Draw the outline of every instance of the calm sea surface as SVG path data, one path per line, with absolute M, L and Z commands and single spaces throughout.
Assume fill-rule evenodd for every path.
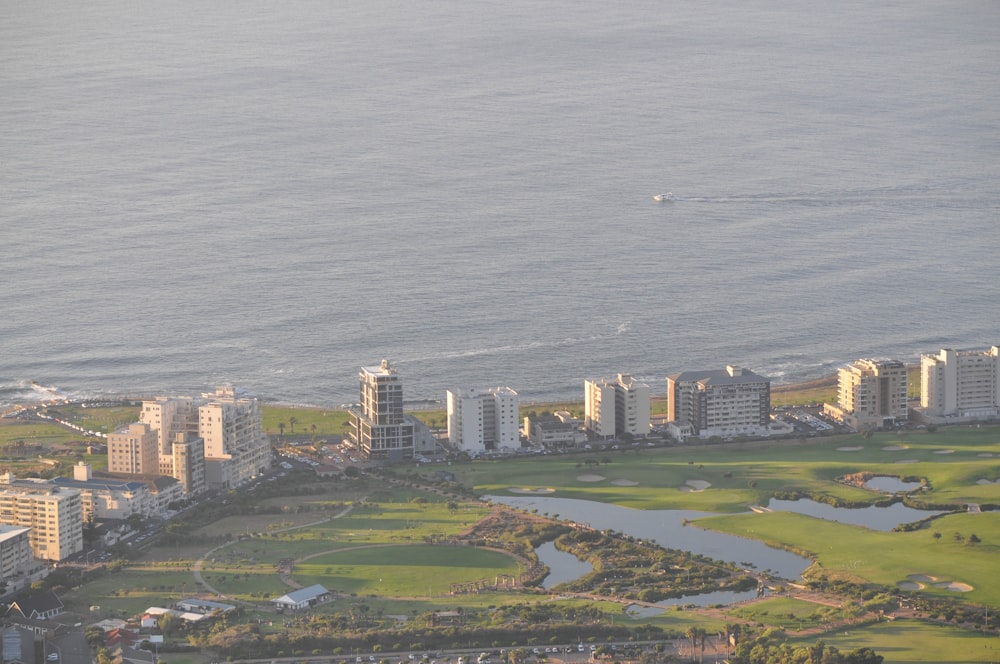
M 525 400 L 582 397 L 583 379 L 630 371 L 663 393 L 668 372 L 742 364 L 779 382 L 819 376 L 856 357 L 887 356 L 912 361 L 923 351 L 1000 344 L 1000 3 L 849 0 L 837 3 L 512 1 L 165 2 L 0 2 L 0 404 L 45 397 L 44 385 L 69 396 L 198 392 L 228 381 L 275 400 L 333 406 L 357 400 L 357 369 L 389 357 L 404 378 L 407 400 L 441 399 L 448 387 L 511 385 Z M 651 196 L 668 190 L 677 200 L 657 205 Z

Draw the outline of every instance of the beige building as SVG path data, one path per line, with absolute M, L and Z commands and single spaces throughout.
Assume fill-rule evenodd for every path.
M 825 414 L 857 430 L 868 430 L 890 427 L 908 420 L 907 388 L 908 382 L 907 368 L 904 363 L 894 360 L 859 359 L 838 370 L 838 404 L 825 404 L 824 409 Z
M 741 435 L 764 436 L 770 435 L 770 380 L 744 368 L 729 364 L 724 370 L 682 372 L 667 377 L 668 420 L 674 431 L 683 431 L 702 438 L 717 437 L 729 437 Z
M 60 487 L 45 481 L 17 480 L 10 472 L 0 474 L 0 524 L 29 528 L 29 540 L 34 558 L 55 561 L 62 560 L 75 553 L 82 551 L 83 545 L 82 529 L 83 519 L 81 496 L 78 490 Z
M 34 565 L 30 540 L 30 529 L 25 527 L 10 525 L 0 525 L 0 579 L 8 580 L 19 577 L 30 572 Z
M 650 389 L 648 385 L 635 381 L 630 374 L 619 374 L 614 382 L 606 379 L 585 381 L 585 413 L 584 424 L 585 428 L 599 438 L 613 438 L 626 434 L 633 436 L 644 437 L 650 433 Z
M 991 419 L 1000 415 L 1000 347 L 993 346 L 985 350 L 962 350 L 942 349 L 938 354 L 924 354 L 921 358 L 921 411 L 930 418 Z
M 157 514 L 156 503 L 144 482 L 136 480 L 133 474 L 122 475 L 122 479 L 94 478 L 90 464 L 80 462 L 74 466 L 74 478 L 58 477 L 51 481 L 57 486 L 80 491 L 84 523 L 96 520 L 123 520 L 135 514 L 144 517 L 149 517 Z
M 149 473 L 154 474 L 159 473 L 158 433 L 147 424 L 139 422 L 120 429 L 108 435 L 108 472 L 135 474 Z
M 163 397 L 142 403 L 141 421 L 157 432 L 159 474 L 178 479 L 190 493 L 197 493 L 206 488 L 228 488 L 240 485 L 269 468 L 271 464 L 271 446 L 263 430 L 261 408 L 257 398 L 232 387 L 220 387 L 213 393 L 202 394 L 200 398 L 184 397 Z M 181 447 L 176 449 L 179 440 Z
M 349 411 L 350 421 L 349 438 L 356 449 L 368 458 L 400 460 L 414 457 L 415 425 L 405 417 L 403 411 L 403 386 L 395 369 L 390 366 L 388 360 L 383 360 L 378 367 L 363 367 L 359 373 L 360 387 L 360 408 Z

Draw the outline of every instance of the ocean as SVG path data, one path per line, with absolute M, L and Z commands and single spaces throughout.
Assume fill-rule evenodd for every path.
M 0 405 L 48 398 L 200 393 L 227 382 L 279 402 L 335 407 L 358 400 L 358 369 L 388 359 L 400 372 L 407 401 L 443 399 L 446 388 L 509 385 L 526 401 L 583 398 L 583 380 L 631 373 L 662 394 L 668 373 L 740 364 L 781 383 L 823 376 L 857 357 L 890 357 L 914 362 L 922 352 L 1000 344 L 1000 3 L 978 1 L 787 3 L 733 1 L 608 3 L 583 0 L 292 2 L 41 1 L 0 3 Z M 670 191 L 675 200 L 657 204 L 652 196 Z

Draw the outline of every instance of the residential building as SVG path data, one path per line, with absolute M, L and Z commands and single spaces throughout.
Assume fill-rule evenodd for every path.
M 134 480 L 132 474 L 122 474 L 123 479 L 113 478 L 94 478 L 90 464 L 80 462 L 74 466 L 74 478 L 60 477 L 54 478 L 51 482 L 57 486 L 79 491 L 84 523 L 100 520 L 124 520 L 134 514 L 146 518 L 157 514 L 156 502 L 144 482 Z
M 626 434 L 632 436 L 644 437 L 649 434 L 650 424 L 650 389 L 648 385 L 635 381 L 630 374 L 619 374 L 614 382 L 605 379 L 585 381 L 585 428 L 600 438 L 612 438 Z
M 16 615 L 22 618 L 38 620 L 48 620 L 61 615 L 64 611 L 64 603 L 51 589 L 33 593 L 27 597 L 13 601 L 7 611 L 8 615 Z
M 20 526 L 8 525 L 0 525 L 0 578 L 4 581 L 18 577 L 30 572 L 34 566 L 34 562 L 29 535 L 29 528 Z
M 142 403 L 141 420 L 157 432 L 159 474 L 179 479 L 188 495 L 196 494 L 208 488 L 223 489 L 238 486 L 271 466 L 271 447 L 263 428 L 259 399 L 245 392 L 226 385 L 211 393 L 202 394 L 200 398 L 184 397 L 162 397 Z M 182 449 L 174 450 L 179 443 Z
M 208 401 L 199 406 L 198 435 L 204 442 L 205 472 L 206 485 L 211 488 L 228 488 L 237 486 L 266 471 L 271 466 L 271 446 L 263 431 L 260 400 L 232 387 L 219 387 L 215 393 L 202 395 Z
M 178 480 L 181 484 L 185 495 L 190 496 L 198 495 L 206 490 L 204 439 L 182 431 L 177 433 L 171 448 L 171 476 Z
M 108 435 L 108 468 L 109 472 L 137 474 L 159 472 L 158 433 L 147 424 L 141 422 L 129 425 L 113 432 Z
M 951 418 L 964 419 L 992 419 L 1000 415 L 1000 345 L 983 350 L 964 350 L 942 349 L 938 354 L 925 354 L 921 356 L 921 396 L 920 407 L 923 414 L 935 419 Z
M 403 386 L 395 369 L 390 366 L 388 360 L 383 360 L 378 367 L 363 367 L 359 373 L 360 389 L 360 407 L 349 411 L 350 423 L 349 438 L 354 447 L 367 458 L 397 460 L 413 458 L 415 429 L 413 422 L 403 416 Z
M 908 405 L 907 400 L 908 378 L 905 364 L 897 360 L 859 359 L 838 370 L 838 404 L 825 404 L 824 409 L 825 414 L 857 430 L 867 430 L 891 427 L 908 419 Z
M 151 515 L 163 515 L 170 511 L 170 504 L 180 501 L 184 498 L 183 486 L 179 481 L 172 477 L 155 474 L 134 475 L 130 474 L 118 474 L 101 471 L 94 471 L 95 481 L 101 481 L 137 483 L 143 484 L 151 502 L 149 509 Z
M 447 417 L 449 442 L 455 447 L 471 453 L 519 447 L 520 436 L 519 427 L 519 402 L 517 392 L 508 387 L 498 387 L 483 391 L 473 388 L 462 390 L 447 390 Z
M 704 438 L 716 436 L 729 437 L 741 435 L 765 436 L 770 434 L 770 380 L 742 367 L 730 365 L 724 370 L 691 371 L 674 374 L 667 378 L 668 421 L 675 425 L 671 428 L 676 431 L 690 431 L 692 435 Z
M 62 487 L 43 481 L 17 480 L 10 472 L 0 474 L 0 524 L 12 525 L 29 528 L 29 540 L 34 558 L 58 561 L 83 550 L 82 528 L 83 524 L 81 495 L 78 490 Z
M 554 449 L 572 448 L 585 445 L 587 441 L 587 435 L 581 429 L 582 422 L 568 417 L 544 414 L 545 415 L 525 416 L 523 426 L 526 437 L 532 446 Z

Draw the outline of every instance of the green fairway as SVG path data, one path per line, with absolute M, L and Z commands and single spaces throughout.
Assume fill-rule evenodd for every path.
M 909 532 L 881 532 L 792 513 L 773 512 L 703 518 L 693 522 L 698 526 L 762 540 L 772 545 L 796 550 L 815 558 L 823 571 L 832 577 L 872 582 L 889 587 L 916 590 L 926 594 L 1000 606 L 1000 578 L 996 574 L 1000 551 L 1000 513 L 956 514 L 938 518 L 927 528 Z M 937 585 L 951 582 L 972 586 L 967 592 L 946 589 Z M 976 544 L 955 541 L 956 532 L 966 539 L 973 533 L 982 541 Z M 933 536 L 934 531 L 943 534 L 939 539 Z
M 295 568 L 295 580 L 302 585 L 321 583 L 328 588 L 347 593 L 384 595 L 397 597 L 438 595 L 448 593 L 452 584 L 467 584 L 485 580 L 491 586 L 499 574 L 518 575 L 522 570 L 517 560 L 501 552 L 457 546 L 410 545 L 405 547 L 358 547 L 314 557 L 297 564 Z

